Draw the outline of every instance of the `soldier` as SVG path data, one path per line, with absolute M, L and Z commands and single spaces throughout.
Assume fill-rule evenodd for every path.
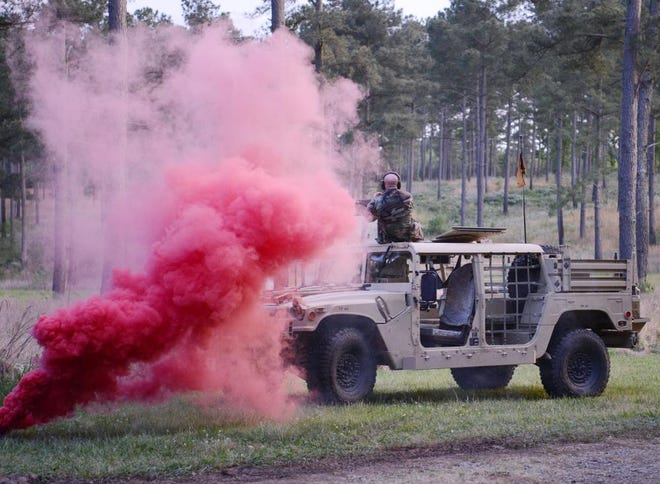
M 381 187 L 384 191 L 376 193 L 367 206 L 373 220 L 378 220 L 378 233 L 377 242 L 382 243 L 413 241 L 423 240 L 421 225 L 412 218 L 413 199 L 411 194 L 401 189 L 401 179 L 398 173 L 391 171 L 382 176 Z

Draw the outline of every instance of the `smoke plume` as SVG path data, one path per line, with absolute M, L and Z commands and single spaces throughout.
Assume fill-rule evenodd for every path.
M 40 318 L 32 333 L 43 349 L 37 368 L 25 375 L 0 408 L 0 432 L 23 428 L 68 415 L 78 406 L 101 401 L 160 399 L 179 391 L 218 391 L 228 403 L 253 409 L 270 418 L 283 418 L 292 410 L 284 386 L 284 372 L 280 358 L 282 326 L 262 313 L 259 298 L 266 279 L 277 275 L 293 261 L 310 259 L 355 229 L 353 201 L 332 174 L 340 162 L 334 142 L 337 133 L 354 123 L 358 89 L 346 81 L 330 83 L 314 76 L 309 49 L 291 35 L 278 33 L 264 41 L 233 42 L 224 24 L 195 36 L 177 28 L 155 31 L 134 29 L 126 39 L 112 44 L 87 35 L 83 46 L 70 25 L 34 31 L 28 41 L 35 64 L 30 93 L 33 109 L 30 121 L 46 143 L 51 163 L 66 173 L 66 193 L 73 198 L 66 216 L 73 219 L 70 244 L 79 252 L 89 251 L 94 260 L 113 260 L 112 290 Z M 102 219 L 104 237 L 96 228 Z

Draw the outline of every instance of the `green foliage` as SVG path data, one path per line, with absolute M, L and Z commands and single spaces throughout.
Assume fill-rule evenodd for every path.
M 644 279 L 639 281 L 638 286 L 642 293 L 652 293 L 655 291 L 655 287 L 653 283 L 650 278 L 648 278 L 648 277 Z
M 107 9 L 108 5 L 106 0 L 59 0 L 52 3 L 57 18 L 67 20 L 75 23 L 92 25 L 100 29 L 103 24 L 104 19 L 107 15 Z
M 325 407 L 302 404 L 290 421 L 280 423 L 268 422 L 249 412 L 236 410 L 224 404 L 221 397 L 211 399 L 193 395 L 181 397 L 160 405 L 108 405 L 77 412 L 73 417 L 42 426 L 14 432 L 0 439 L 0 476 L 33 473 L 43 479 L 102 479 L 139 478 L 157 479 L 190 478 L 193 474 L 215 472 L 234 466 L 259 466 L 316 460 L 320 458 L 365 455 L 401 447 L 402 443 L 427 446 L 479 441 L 505 441 L 510 445 L 528 446 L 546 442 L 568 442 L 597 440 L 612 434 L 657 435 L 660 430 L 660 417 L 657 402 L 660 397 L 660 384 L 655 376 L 660 369 L 660 354 L 640 356 L 617 351 L 611 354 L 612 364 L 610 384 L 602 397 L 590 399 L 550 399 L 544 394 L 535 365 L 519 366 L 509 387 L 503 390 L 466 392 L 457 388 L 446 369 L 417 372 L 380 370 L 374 396 L 369 402 L 349 406 Z M 297 397 L 304 398 L 305 390 L 299 390 Z
M 15 387 L 19 380 L 21 375 L 17 373 L 10 367 L 6 365 L 0 359 L 0 397 L 3 398 Z
M 220 6 L 215 4 L 212 0 L 182 0 L 181 3 L 184 19 L 187 25 L 191 27 L 197 27 L 206 24 L 210 24 L 223 16 L 220 10 Z
M 424 232 L 427 239 L 441 234 L 449 229 L 450 225 L 446 216 L 441 215 L 431 218 L 424 227 Z
M 167 25 L 172 24 L 172 17 L 153 9 L 150 7 L 143 7 L 134 11 L 133 15 L 131 18 L 132 22 L 141 23 L 151 27 L 156 27 L 163 24 Z

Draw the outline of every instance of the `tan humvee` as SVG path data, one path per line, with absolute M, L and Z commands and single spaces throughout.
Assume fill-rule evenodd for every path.
M 557 250 L 549 251 L 535 244 L 483 243 L 474 242 L 492 231 L 456 230 L 434 242 L 374 244 L 365 248 L 361 284 L 341 289 L 299 289 L 285 304 L 291 315 L 289 329 L 294 342 L 295 363 L 302 371 L 310 391 L 326 403 L 347 403 L 360 401 L 374 388 L 377 365 L 385 365 L 394 370 L 450 369 L 457 384 L 463 389 L 492 389 L 506 387 L 518 364 L 535 364 L 539 366 L 542 383 L 550 396 L 594 396 L 603 393 L 609 378 L 609 359 L 606 347 L 633 347 L 646 320 L 639 315 L 640 301 L 632 262 L 623 260 L 573 260 Z M 447 240 L 474 240 L 470 242 L 444 242 Z

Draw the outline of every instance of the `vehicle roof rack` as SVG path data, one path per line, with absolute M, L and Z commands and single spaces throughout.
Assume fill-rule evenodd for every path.
M 501 234 L 507 229 L 503 227 L 480 227 L 458 226 L 453 226 L 452 229 L 437 236 L 432 242 L 449 243 L 462 243 L 477 242 L 490 236 Z

